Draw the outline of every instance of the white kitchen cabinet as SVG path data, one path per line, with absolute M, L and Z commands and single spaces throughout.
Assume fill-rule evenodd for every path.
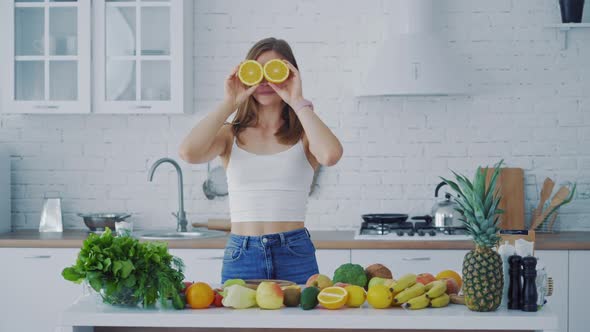
M 590 324 L 590 317 L 588 309 L 588 299 L 590 299 L 590 288 L 586 283 L 586 279 L 590 274 L 590 251 L 569 251 L 569 332 L 585 332 L 589 330 Z
M 0 248 L 0 265 L 3 269 L 0 273 L 0 288 L 4 298 L 0 302 L 0 331 L 20 331 L 53 332 L 58 325 L 60 314 L 82 294 L 82 286 L 65 280 L 61 275 L 63 268 L 74 264 L 80 249 L 30 248 Z
M 127 1 L 115 0 L 95 0 L 93 5 L 94 21 L 94 111 L 98 113 L 143 113 L 147 114 L 164 113 L 182 113 L 192 105 L 192 14 L 192 0 L 164 0 L 160 1 L 132 0 Z
M 180 258 L 184 261 L 186 267 L 185 272 L 186 279 L 190 281 L 203 281 L 209 283 L 220 283 L 221 279 L 221 272 L 224 252 L 223 249 L 170 249 L 170 253 Z M 316 256 L 321 273 L 326 275 L 332 277 L 335 270 L 341 265 L 350 261 L 350 250 L 316 250 Z
M 552 311 L 558 315 L 559 323 L 559 327 L 558 331 L 567 332 L 568 330 L 568 251 L 562 250 L 542 250 L 538 251 L 535 251 L 535 255 L 539 260 L 539 264 L 543 263 L 545 265 L 548 276 L 553 278 L 554 282 L 554 290 L 552 296 L 546 298 L 548 305 L 550 305 Z
M 224 253 L 224 249 L 169 249 L 171 254 L 182 259 L 185 265 L 185 280 L 196 282 L 199 281 L 215 284 L 220 283 L 221 279 L 221 271 Z
M 320 273 L 332 278 L 336 269 L 341 265 L 346 263 L 350 263 L 350 250 L 346 249 L 317 249 L 316 252 L 316 257 Z
M 0 51 L 0 79 L 2 83 L 2 111 L 8 113 L 90 113 L 90 94 L 91 58 L 90 54 L 91 16 L 90 1 L 57 1 L 43 0 L 33 1 L 0 1 L 0 38 L 3 42 Z
M 365 267 L 374 263 L 380 263 L 388 267 L 392 272 L 395 278 L 403 275 L 407 273 L 430 273 L 434 275 L 443 270 L 450 269 L 461 273 L 462 262 L 464 257 L 468 250 L 375 250 L 353 249 L 351 252 L 351 262 Z

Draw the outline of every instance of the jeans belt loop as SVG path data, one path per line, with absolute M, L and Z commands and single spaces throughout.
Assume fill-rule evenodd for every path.
M 307 234 L 310 239 L 311 237 L 309 230 L 306 228 L 304 228 L 306 233 Z
M 248 244 L 249 236 L 244 236 L 242 243 L 242 248 L 245 250 L 247 250 Z
M 281 244 L 281 246 L 285 246 L 286 244 L 285 236 L 284 233 L 279 233 L 280 240 Z

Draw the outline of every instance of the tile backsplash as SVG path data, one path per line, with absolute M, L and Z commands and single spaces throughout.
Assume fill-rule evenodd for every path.
M 310 198 L 306 223 L 310 229 L 351 229 L 359 224 L 360 214 L 369 212 L 428 213 L 433 203 L 433 193 L 440 176 L 449 176 L 449 169 L 472 173 L 478 165 L 491 165 L 503 158 L 508 166 L 525 168 L 526 211 L 536 204 L 543 180 L 550 175 L 558 185 L 578 182 L 576 200 L 562 210 L 557 222 L 559 230 L 590 230 L 590 29 L 579 29 L 570 31 L 568 49 L 562 51 L 560 31 L 545 27 L 560 20 L 556 0 L 448 0 L 437 2 L 442 14 L 439 18 L 440 31 L 466 68 L 471 93 L 466 96 L 353 98 L 354 83 L 359 79 L 358 69 L 386 31 L 393 8 L 389 0 L 346 1 L 328 0 L 272 1 L 195 1 L 194 16 L 194 112 L 186 115 L 0 115 L 0 146 L 8 149 L 12 156 L 12 212 L 14 229 L 37 228 L 44 197 L 61 196 L 66 228 L 85 228 L 77 212 L 126 211 L 132 213 L 137 228 L 174 227 L 176 222 L 170 213 L 177 210 L 176 176 L 171 165 L 161 165 L 150 184 L 146 179 L 150 164 L 164 155 L 178 160 L 178 145 L 188 130 L 218 103 L 223 93 L 223 78 L 243 57 L 254 42 L 270 35 L 290 41 L 301 69 L 305 96 L 314 101 L 317 113 L 333 129 L 344 145 L 344 156 L 337 166 L 322 169 L 317 188 Z M 211 217 L 229 217 L 227 197 L 207 200 L 201 186 L 207 177 L 207 165 L 181 164 L 185 174 L 185 207 L 190 221 L 202 222 Z

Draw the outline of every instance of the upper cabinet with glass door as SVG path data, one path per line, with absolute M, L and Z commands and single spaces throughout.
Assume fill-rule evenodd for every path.
M 12 1 L 4 0 L 0 1 L 1 25 L 0 33 L 3 43 L 0 53 L 0 62 L 2 86 L 2 113 L 90 113 L 90 30 L 90 1 L 60 0 L 18 0 Z
M 98 113 L 113 113 L 117 114 L 134 113 L 160 114 L 165 113 L 181 113 L 189 109 L 192 104 L 192 0 L 95 0 L 94 4 L 95 20 L 94 49 L 94 92 L 94 111 Z

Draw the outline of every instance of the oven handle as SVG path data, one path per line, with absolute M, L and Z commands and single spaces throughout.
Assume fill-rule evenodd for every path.
M 401 259 L 404 261 L 429 261 L 432 259 L 429 257 L 405 257 Z

